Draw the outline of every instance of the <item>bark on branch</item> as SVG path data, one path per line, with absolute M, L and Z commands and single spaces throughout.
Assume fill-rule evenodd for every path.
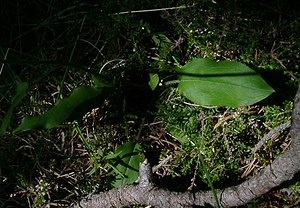
M 219 201 L 222 207 L 229 207 L 243 205 L 277 187 L 284 182 L 292 179 L 296 173 L 300 172 L 300 88 L 300 84 L 295 97 L 290 132 L 292 141 L 288 149 L 263 170 L 250 179 L 238 185 L 220 190 L 216 190 Z M 146 160 L 145 162 L 141 164 L 140 173 L 140 180 L 139 184 L 126 186 L 97 194 L 81 200 L 79 203 L 73 206 L 74 208 L 85 207 L 91 208 L 108 207 L 118 207 L 129 206 L 135 204 L 139 204 L 150 205 L 155 207 L 172 208 L 189 207 L 193 205 L 200 206 L 215 206 L 215 200 L 211 191 L 193 193 L 188 191 L 183 193 L 173 192 L 155 187 L 151 182 L 150 178 L 151 174 L 151 169 Z

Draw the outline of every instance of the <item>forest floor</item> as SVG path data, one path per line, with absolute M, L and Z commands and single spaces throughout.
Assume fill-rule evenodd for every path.
M 77 3 L 62 1 L 4 1 L 0 3 L 2 12 L 0 31 L 0 125 L 0 207 L 66 207 L 90 193 L 105 191 L 117 186 L 112 172 L 118 174 L 115 158 L 124 150 L 124 146 L 128 141 L 135 142 L 142 157 L 146 157 L 154 167 L 158 165 L 154 175 L 155 184 L 176 191 L 187 191 L 210 190 L 210 181 L 216 189 L 238 184 L 256 174 L 288 148 L 290 140 L 287 122 L 291 119 L 293 100 L 300 76 L 300 16 L 298 4 L 281 0 L 264 2 L 258 1 L 207 1 L 185 0 L 164 2 L 160 1 L 117 1 L 86 3 Z M 228 60 L 241 62 L 256 71 L 276 91 L 271 96 L 253 105 L 236 107 L 220 107 L 197 105 L 181 95 L 177 90 L 175 68 L 186 64 L 195 57 L 212 59 L 216 61 Z M 115 90 L 110 92 L 77 122 L 66 122 L 54 128 L 34 129 L 29 126 L 27 131 L 16 133 L 15 129 L 19 126 L 24 118 L 42 115 L 62 99 L 68 97 L 78 86 L 92 86 L 97 80 L 99 85 L 114 86 Z M 297 178 L 244 206 L 249 208 L 278 207 L 297 207 L 300 203 L 300 182 Z M 253 149 L 269 131 L 274 133 L 258 150 Z M 149 88 L 149 77 L 154 74 L 158 77 L 154 91 Z M 35 127 L 46 127 L 48 117 L 39 120 Z M 208 175 L 204 173 L 199 154 L 203 156 Z M 57 122 L 65 112 L 59 111 L 52 118 Z M 76 114 L 86 109 L 77 108 Z M 79 96 L 75 102 L 81 102 Z M 281 125 L 281 131 L 275 131 Z

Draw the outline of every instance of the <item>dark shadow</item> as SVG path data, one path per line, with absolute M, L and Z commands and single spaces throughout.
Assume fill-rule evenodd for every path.
M 298 87 L 295 81 L 291 81 L 291 80 L 290 76 L 286 74 L 285 75 L 283 71 L 273 70 L 262 70 L 261 69 L 260 74 L 263 78 L 275 91 L 276 92 L 270 95 L 270 96 L 259 103 L 259 104 L 264 105 L 283 105 L 281 104 L 285 102 L 283 101 L 288 101 L 293 100 Z

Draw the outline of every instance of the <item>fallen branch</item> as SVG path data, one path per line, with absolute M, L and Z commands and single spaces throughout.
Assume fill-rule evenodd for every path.
M 138 185 L 130 185 L 98 194 L 90 196 L 81 200 L 78 204 L 74 205 L 74 208 L 84 207 L 92 208 L 107 207 L 118 207 L 129 206 L 135 204 L 139 204 L 150 205 L 155 207 L 170 208 L 198 206 L 216 206 L 212 191 L 202 191 L 194 193 L 188 191 L 180 193 L 157 188 L 151 183 L 151 169 L 146 159 L 140 166 L 140 179 Z M 300 84 L 294 100 L 294 107 L 293 111 L 290 131 L 292 142 L 286 152 L 282 154 L 263 170 L 253 177 L 239 185 L 220 190 L 216 190 L 218 199 L 222 207 L 230 207 L 243 205 L 249 202 L 255 198 L 261 196 L 285 182 L 292 179 L 300 170 L 300 88 Z

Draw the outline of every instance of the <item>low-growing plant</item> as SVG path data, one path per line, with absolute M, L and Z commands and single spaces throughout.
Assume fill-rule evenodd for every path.
M 260 139 L 256 136 L 265 134 L 267 129 L 272 129 L 290 119 L 292 102 L 282 104 L 282 106 L 254 105 L 274 92 L 259 75 L 258 71 L 277 91 L 278 87 L 276 81 L 264 74 L 270 68 L 275 73 L 277 67 L 284 67 L 283 73 L 293 84 L 297 75 L 298 61 L 288 62 L 289 57 L 293 57 L 292 43 L 283 43 L 286 36 L 276 32 L 277 28 L 287 28 L 296 24 L 292 23 L 286 26 L 274 25 L 259 19 L 243 18 L 244 14 L 234 9 L 227 12 L 214 7 L 207 9 L 215 1 L 190 3 L 178 10 L 173 8 L 173 3 L 168 4 L 172 9 L 156 13 L 130 12 L 154 4 L 150 2 L 136 2 L 131 5 L 118 2 L 118 7 L 112 2 L 99 4 L 95 7 L 88 4 L 82 4 L 82 8 L 72 6 L 62 9 L 53 1 L 49 10 L 40 7 L 39 12 L 49 12 L 49 17 L 36 24 L 31 31 L 18 30 L 13 26 L 12 34 L 18 34 L 15 43 L 20 46 L 20 51 L 8 47 L 7 52 L 0 46 L 0 53 L 3 58 L 0 72 L 0 76 L 9 78 L 1 80 L 2 99 L 7 99 L 1 110 L 0 136 L 9 137 L 11 136 L 21 138 L 29 131 L 36 137 L 45 137 L 45 144 L 59 150 L 63 161 L 73 166 L 73 150 L 78 153 L 75 157 L 84 158 L 79 168 L 80 176 L 69 184 L 80 184 L 84 193 L 93 191 L 95 183 L 102 183 L 104 175 L 109 177 L 101 190 L 135 182 L 138 176 L 138 165 L 144 158 L 150 148 L 162 146 L 154 162 L 173 156 L 169 162 L 158 170 L 157 174 L 163 176 L 190 176 L 189 189 L 222 187 L 227 178 L 235 178 L 234 183 L 241 180 L 239 176 L 245 177 L 264 166 L 282 151 L 277 148 L 280 139 L 286 135 L 267 141 L 263 151 L 251 155 L 251 148 Z M 61 146 L 49 142 L 46 135 L 63 139 Z M 42 205 L 45 200 L 36 190 L 36 206 Z M 30 158 L 38 158 L 39 154 L 43 155 L 43 149 L 35 148 Z M 33 32 L 38 46 L 31 49 L 33 43 L 26 37 Z M 51 166 L 49 174 L 56 174 L 57 178 L 68 176 L 62 169 L 61 176 Z M 53 166 L 64 167 L 54 152 Z M 23 148 L 34 149 L 31 143 L 24 140 Z M 17 14 L 19 19 L 25 17 L 26 9 Z M 54 191 L 54 185 L 49 185 L 49 192 Z M 267 31 L 274 31 L 274 38 L 269 35 Z M 21 112 L 13 117 L 16 108 Z M 295 65 L 295 69 L 288 70 L 291 65 Z M 71 195 L 78 195 L 77 189 Z M 19 70 L 21 64 L 27 66 Z M 36 18 L 30 15 L 27 20 Z M 292 42 L 298 43 L 296 37 Z M 292 91 L 286 94 L 295 95 Z M 67 193 L 72 192 L 64 187 Z M 26 189 L 24 185 L 18 189 Z M 156 6 L 165 4 L 159 2 Z M 70 148 L 66 148 L 66 142 Z M 266 155 L 266 149 L 270 154 Z
M 245 65 L 232 61 L 215 62 L 207 59 L 196 59 L 177 69 L 178 77 L 178 92 L 196 104 L 204 106 L 227 106 L 236 107 L 255 103 L 263 99 L 272 93 L 273 89 L 254 71 Z M 57 102 L 55 106 L 42 115 L 31 117 L 25 117 L 19 127 L 15 128 L 15 133 L 42 128 L 49 129 L 58 127 L 65 122 L 72 121 L 80 121 L 84 115 L 92 110 L 93 108 L 100 107 L 105 100 L 109 99 L 108 94 L 116 94 L 118 90 L 122 90 L 116 86 L 123 86 L 122 83 L 114 83 L 105 79 L 101 74 L 91 76 L 94 86 L 81 86 L 74 89 L 70 96 L 62 99 Z M 190 151 L 197 155 L 195 159 L 202 176 L 202 180 L 207 182 L 211 189 L 214 191 L 213 182 L 217 181 L 218 173 L 217 169 L 212 170 L 213 165 L 211 160 L 210 151 L 205 150 L 205 141 L 208 136 L 207 134 L 198 135 L 197 127 L 189 126 L 196 123 L 191 121 L 194 117 L 185 113 L 182 119 L 190 118 L 189 120 L 183 121 L 181 126 L 172 125 L 171 122 L 167 125 L 171 135 L 179 141 L 183 145 L 190 142 L 194 148 Z M 109 166 L 108 171 L 118 176 L 112 186 L 116 187 L 136 181 L 138 177 L 139 164 L 142 160 L 139 144 L 135 142 L 125 144 L 121 147 L 111 156 L 105 156 L 109 161 L 114 160 L 114 162 Z M 94 161 L 95 169 L 99 168 L 96 157 L 85 138 L 78 127 L 76 127 L 78 133 L 91 157 Z M 153 91 L 159 83 L 159 74 L 150 74 L 150 80 L 149 84 Z M 207 142 L 211 142 L 215 139 L 209 137 Z M 219 207 L 217 197 L 215 194 L 216 205 Z M 182 171 L 188 168 L 192 168 L 190 163 Z M 184 112 L 188 109 L 180 108 Z M 203 157 L 208 153 L 209 157 Z M 194 163 L 193 159 L 189 162 Z M 210 172 L 215 171 L 216 173 Z

